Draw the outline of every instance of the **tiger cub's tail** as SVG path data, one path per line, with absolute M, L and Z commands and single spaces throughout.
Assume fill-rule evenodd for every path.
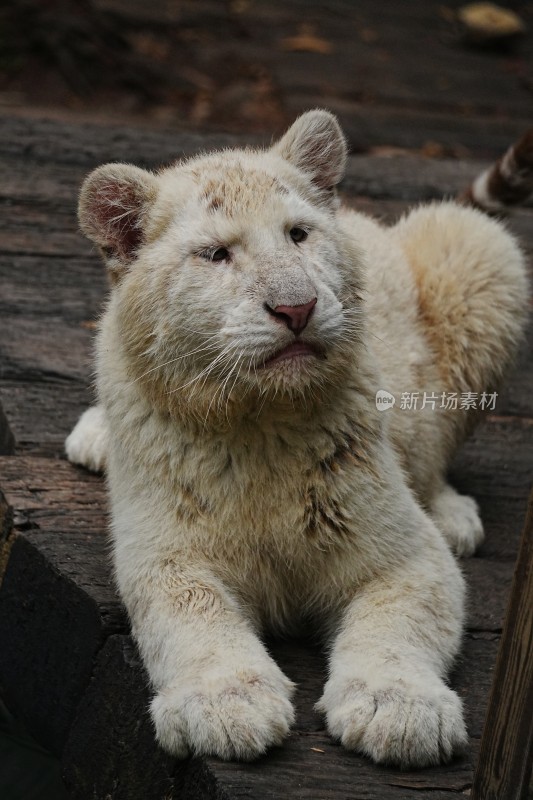
M 489 213 L 500 213 L 510 206 L 525 204 L 533 195 L 533 128 L 531 128 L 493 165 L 479 175 L 459 199 L 465 204 L 472 205 Z

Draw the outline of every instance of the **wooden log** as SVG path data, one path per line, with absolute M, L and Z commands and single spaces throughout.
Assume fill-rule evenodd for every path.
M 0 557 L 0 643 L 0 684 L 11 711 L 22 721 L 37 740 L 56 754 L 60 754 L 82 695 L 91 677 L 94 658 L 108 635 L 127 630 L 126 616 L 114 589 L 108 555 L 102 481 L 65 463 L 48 459 L 27 459 L 11 456 L 0 459 L 3 491 L 2 499 L 4 539 Z
M 12 544 L 0 594 L 0 679 L 8 707 L 25 725 L 33 737 L 57 755 L 61 752 L 79 700 L 90 678 L 93 659 L 102 641 L 104 622 L 97 605 L 74 584 L 58 574 L 46 557 L 23 537 L 17 537 Z
M 527 517 L 523 531 L 503 633 L 499 649 L 494 678 L 471 795 L 472 800 L 526 800 L 533 761 L 533 491 L 530 497 Z
M 174 761 L 157 747 L 148 713 L 149 693 L 147 677 L 134 644 L 129 636 L 113 635 L 107 639 L 95 662 L 92 679 L 80 705 L 62 756 L 64 778 L 72 800 L 84 800 L 111 797 L 115 800 L 158 800 L 174 797 L 172 792 Z
M 273 114 L 277 121 L 292 114 L 293 109 L 327 105 L 343 112 L 353 131 L 354 141 L 362 146 L 379 143 L 418 147 L 432 141 L 445 148 L 489 150 L 514 139 L 521 118 L 526 117 L 530 99 L 531 49 L 526 43 L 513 57 L 504 58 L 473 52 L 457 42 L 454 11 L 435 0 L 404 0 L 399 10 L 396 3 L 362 0 L 356 4 L 333 0 L 327 4 L 292 2 L 222 4 L 213 2 L 181 3 L 174 17 L 167 13 L 170 4 L 159 2 L 149 7 L 140 0 L 98 0 L 97 6 L 111 10 L 134 53 L 138 84 L 146 84 L 146 75 L 158 75 L 156 108 L 147 108 L 145 117 L 137 122 L 156 124 L 164 113 L 171 124 L 186 124 L 198 106 L 194 99 L 206 92 L 202 105 L 207 123 L 242 127 L 260 122 L 268 128 Z M 310 26 L 311 38 L 322 43 L 322 52 L 296 52 L 286 45 L 303 33 L 301 25 Z M 145 47 L 135 47 L 141 28 Z M 106 86 L 107 104 L 114 90 Z M 423 81 L 420 76 L 420 64 L 424 64 Z M 531 15 L 526 3 L 522 13 Z M 77 73 L 71 67 L 69 78 Z M 120 100 L 114 110 L 120 113 Z

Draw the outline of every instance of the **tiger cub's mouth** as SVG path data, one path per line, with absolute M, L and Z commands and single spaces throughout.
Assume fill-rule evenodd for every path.
M 262 367 L 267 368 L 282 361 L 291 360 L 299 360 L 311 357 L 320 358 L 324 358 L 324 354 L 311 344 L 303 341 L 295 341 L 276 352 L 263 363 Z

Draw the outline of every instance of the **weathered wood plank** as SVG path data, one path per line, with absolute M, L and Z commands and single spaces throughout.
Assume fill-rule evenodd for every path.
M 514 561 L 524 517 L 527 499 L 533 480 L 533 426 L 528 418 L 502 418 L 496 417 L 479 426 L 460 451 L 451 466 L 450 475 L 453 483 L 460 492 L 472 495 L 479 503 L 487 538 L 478 551 L 478 557 Z
M 254 137 L 221 133 L 192 133 L 184 131 L 166 130 L 86 123 L 82 124 L 64 121 L 12 115 L 0 112 L 0 157 L 8 159 L 16 170 L 16 161 L 42 165 L 44 176 L 53 164 L 87 171 L 106 161 L 138 161 L 138 165 L 148 167 L 175 160 L 183 156 L 216 148 L 246 145 L 254 141 Z M 60 174 L 69 183 L 67 173 L 64 169 Z
M 467 629 L 473 636 L 480 633 L 499 634 L 502 629 L 506 603 L 511 584 L 513 571 L 513 565 L 512 561 L 495 560 L 487 557 L 475 557 L 461 560 L 461 569 L 466 578 L 467 590 L 467 618 L 466 625 Z
M 533 759 L 533 519 L 533 492 L 530 497 L 528 513 L 523 531 L 503 633 L 498 654 L 495 672 L 472 790 L 472 800 L 525 800 L 530 782 Z
M 457 158 L 462 160 L 473 155 L 479 158 L 494 159 L 500 154 L 530 126 L 531 121 L 524 109 L 511 119 L 486 116 L 474 113 L 451 115 L 449 111 L 430 108 L 410 108 L 408 104 L 397 105 L 372 103 L 368 104 L 354 95 L 348 98 L 328 97 L 327 108 L 338 116 L 353 153 L 367 153 L 375 149 L 393 147 Z M 306 91 L 296 91 L 287 99 L 287 108 L 291 116 L 296 116 L 306 110 L 321 105 L 321 92 L 313 87 Z
M 10 426 L 16 438 L 18 453 L 30 452 L 36 455 L 46 455 L 55 459 L 63 453 L 65 438 L 84 409 L 94 402 L 94 394 L 86 381 L 62 383 L 58 381 L 46 380 L 42 372 L 36 371 L 17 375 L 18 380 L 0 381 L 0 394 Z
M 225 134 L 195 135 L 183 132 L 145 130 L 120 126 L 79 125 L 5 116 L 0 112 L 0 165 L 5 176 L 0 191 L 0 198 L 13 222 L 17 224 L 16 206 L 31 208 L 37 225 L 47 218 L 51 232 L 75 231 L 75 210 L 77 191 L 82 179 L 88 171 L 106 161 L 125 161 L 149 168 L 155 168 L 198 153 L 230 146 L 268 145 L 269 140 Z M 343 185 L 349 195 L 354 193 L 376 198 L 396 198 L 413 202 L 453 195 L 461 191 L 488 163 L 487 156 L 483 160 L 471 159 L 429 158 L 409 153 L 394 154 L 392 150 L 390 155 L 352 155 L 349 159 L 346 179 Z M 503 136 L 500 153 L 524 131 L 518 126 Z M 525 127 L 532 123 L 525 118 Z
M 3 378 L 12 379 L 16 376 L 25 380 L 48 380 L 57 384 L 62 383 L 65 390 L 73 380 L 85 380 L 91 371 L 92 355 L 90 351 L 91 338 L 79 324 L 70 324 L 60 317 L 52 316 L 41 318 L 32 315 L 6 314 L 0 319 L 1 355 L 3 363 Z

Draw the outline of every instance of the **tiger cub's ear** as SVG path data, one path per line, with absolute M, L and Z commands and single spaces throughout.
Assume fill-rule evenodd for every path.
M 144 235 L 144 224 L 149 210 L 157 195 L 157 181 L 153 174 L 131 165 L 117 163 L 104 165 L 91 172 L 83 183 L 80 194 L 78 210 L 79 223 L 83 233 L 100 247 L 109 270 L 112 281 L 116 282 L 126 270 L 143 241 Z
M 321 189 L 326 190 L 334 188 L 340 181 L 344 175 L 347 157 L 347 144 L 343 133 L 335 116 L 324 110 L 317 109 L 305 113 L 299 117 L 273 149 L 289 162 L 310 176 L 312 181 Z

